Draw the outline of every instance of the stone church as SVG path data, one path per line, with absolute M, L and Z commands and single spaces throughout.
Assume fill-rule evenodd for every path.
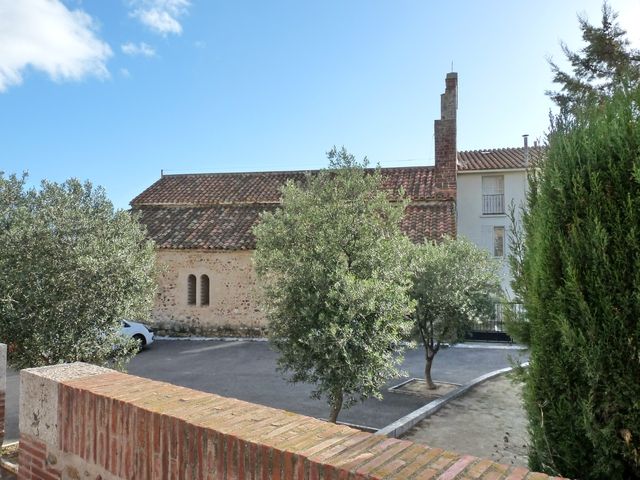
M 276 172 L 187 174 L 165 175 L 132 200 L 131 205 L 157 246 L 157 258 L 162 270 L 158 280 L 158 290 L 151 323 L 159 333 L 212 336 L 235 335 L 258 335 L 264 332 L 267 323 L 256 299 L 256 281 L 252 263 L 252 252 L 256 245 L 251 229 L 258 221 L 260 212 L 278 208 L 281 188 L 287 180 L 302 181 L 309 171 L 282 171 Z M 457 109 L 457 73 L 449 73 L 446 77 L 445 93 L 441 95 L 441 118 L 435 121 L 435 166 L 381 168 L 384 189 L 392 195 L 401 186 L 410 200 L 402 222 L 402 230 L 415 242 L 438 239 L 445 235 L 456 236 L 456 194 L 458 162 L 456 113 Z

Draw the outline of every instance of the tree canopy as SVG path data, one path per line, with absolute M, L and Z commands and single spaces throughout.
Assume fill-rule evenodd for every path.
M 114 210 L 103 189 L 71 179 L 61 184 L 44 181 L 38 189 L 27 189 L 24 177 L 5 176 L 0 173 L 0 341 L 8 344 L 9 362 L 17 368 L 40 366 L 64 362 L 83 361 L 120 367 L 134 353 L 136 345 L 118 334 L 121 319 L 143 319 L 148 316 L 155 291 L 155 264 L 153 244 L 145 239 L 145 232 L 128 212 Z
M 390 202 L 381 187 L 380 171 L 368 169 L 366 159 L 360 163 L 344 149 L 334 149 L 328 153 L 329 169 L 307 176 L 302 184 L 289 183 L 283 188 L 281 207 L 274 213 L 263 213 L 260 224 L 254 229 L 257 240 L 255 266 L 263 291 L 263 300 L 269 322 L 269 337 L 280 354 L 279 367 L 294 382 L 314 383 L 313 397 L 326 397 L 331 409 L 330 420 L 335 422 L 340 409 L 371 396 L 380 397 L 379 389 L 387 379 L 398 374 L 397 366 L 401 360 L 402 341 L 409 334 L 411 327 L 410 315 L 413 305 L 408 293 L 410 286 L 409 256 L 411 249 L 410 241 L 401 233 L 399 225 L 406 205 L 404 201 Z
M 571 71 L 565 71 L 556 63 L 550 60 L 554 83 L 559 84 L 560 90 L 546 92 L 565 113 L 575 109 L 577 105 L 588 103 L 599 103 L 605 97 L 610 95 L 617 88 L 628 89 L 640 84 L 640 51 L 631 47 L 625 30 L 621 28 L 617 20 L 617 13 L 612 10 L 609 4 L 605 2 L 602 7 L 601 25 L 592 25 L 585 16 L 580 15 L 578 18 L 583 40 L 587 44 L 577 52 L 572 50 L 564 43 L 560 44 L 570 66 Z
M 465 239 L 456 239 L 446 238 L 440 243 L 428 242 L 416 247 L 414 283 L 411 296 L 416 300 L 416 307 L 413 316 L 418 337 L 424 345 L 426 358 L 425 379 L 429 388 L 436 389 L 431 377 L 432 363 L 442 344 L 462 341 L 474 323 L 493 315 L 496 301 L 502 296 L 497 263 L 486 250 L 481 249 Z

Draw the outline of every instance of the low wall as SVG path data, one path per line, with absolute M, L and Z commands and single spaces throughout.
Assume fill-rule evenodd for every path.
M 23 370 L 21 374 L 19 479 L 71 479 L 98 478 L 103 479 L 228 479 L 275 480 L 286 479 L 335 480 L 461 478 L 504 479 L 548 479 L 546 475 L 531 473 L 524 468 L 502 465 L 491 461 L 367 433 L 296 414 L 128 375 L 89 365 L 74 364 Z

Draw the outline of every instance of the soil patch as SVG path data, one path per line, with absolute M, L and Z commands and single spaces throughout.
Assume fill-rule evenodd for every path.
M 432 401 L 441 397 L 460 387 L 459 384 L 444 382 L 434 381 L 437 387 L 434 391 L 427 388 L 427 383 L 422 379 L 413 378 L 405 382 L 389 389 L 390 392 L 412 395 L 421 397 L 428 401 Z
M 528 437 L 526 417 L 522 405 L 522 385 L 514 382 L 508 377 L 503 375 L 477 386 L 461 397 L 450 402 L 432 416 L 422 421 L 406 433 L 402 438 L 416 442 L 457 452 L 491 459 L 504 464 L 526 466 Z

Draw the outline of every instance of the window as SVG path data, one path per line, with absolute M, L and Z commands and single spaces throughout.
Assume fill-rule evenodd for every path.
M 493 229 L 493 255 L 496 257 L 504 257 L 504 241 L 505 227 L 501 226 L 494 226 Z
M 482 176 L 482 214 L 485 215 L 504 214 L 504 176 Z
M 196 305 L 196 276 L 192 274 L 188 276 L 187 285 L 187 299 L 189 305 Z
M 208 275 L 201 275 L 200 280 L 200 306 L 208 306 L 210 298 L 210 283 Z

